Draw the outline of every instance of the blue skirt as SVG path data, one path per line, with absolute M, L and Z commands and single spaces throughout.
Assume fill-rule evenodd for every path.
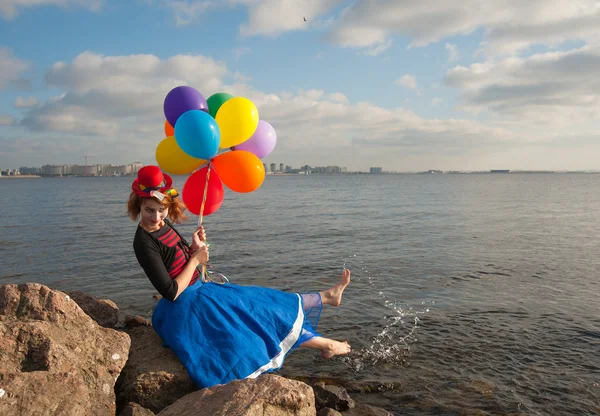
M 199 282 L 187 288 L 174 302 L 162 298 L 155 308 L 152 319 L 153 327 L 166 345 L 173 350 L 186 368 L 191 378 L 200 389 L 238 379 L 253 378 L 280 368 L 286 355 L 308 339 L 320 335 L 315 332 L 321 310 L 321 300 L 318 293 L 300 295 L 263 287 Z

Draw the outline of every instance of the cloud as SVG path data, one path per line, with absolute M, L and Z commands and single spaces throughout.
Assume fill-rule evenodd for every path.
M 347 98 L 344 94 L 337 92 L 339 93 L 333 93 L 328 95 L 328 98 L 330 101 L 342 103 L 347 103 L 349 102 Z
M 176 55 L 164 61 L 153 55 L 143 54 L 124 56 L 105 56 L 89 52 L 83 52 L 74 59 L 72 63 L 58 62 L 46 73 L 46 83 L 52 86 L 65 88 L 76 93 L 90 93 L 96 91 L 104 91 L 117 94 L 124 92 L 136 94 L 148 93 L 156 89 L 172 88 L 185 80 L 195 84 L 202 88 L 218 88 L 221 84 L 221 78 L 228 74 L 228 70 L 224 65 L 204 56 L 196 55 Z
M 13 117 L 5 114 L 0 114 L 0 126 L 8 126 L 14 124 L 15 120 Z
M 347 7 L 333 23 L 329 35 L 330 40 L 343 46 L 362 48 L 372 48 L 386 43 L 395 35 L 405 36 L 411 39 L 411 46 L 424 46 L 451 36 L 467 35 L 478 29 L 485 29 L 484 51 L 488 54 L 512 54 L 536 44 L 554 46 L 568 40 L 599 41 L 598 24 L 600 13 L 596 0 L 558 0 L 550 2 L 543 0 L 531 0 L 525 3 L 519 0 L 506 0 L 499 2 L 476 0 L 465 0 L 458 8 L 455 3 L 444 0 L 433 0 L 425 2 L 418 0 L 408 0 L 400 2 L 396 0 L 359 0 Z
M 164 0 L 167 7 L 173 10 L 177 25 L 180 26 L 188 25 L 202 15 L 207 13 L 210 10 L 220 7 L 223 3 L 223 1 L 206 0 Z
M 233 2 L 246 5 L 248 9 L 248 22 L 242 25 L 239 32 L 244 36 L 264 35 L 273 36 L 287 31 L 304 30 L 308 29 L 316 18 L 320 16 L 342 2 L 344 0 L 237 0 Z M 306 23 L 303 18 L 307 19 Z
M 300 95 L 307 97 L 308 99 L 316 101 L 321 99 L 324 95 L 324 91 L 322 90 L 309 90 L 307 91 L 300 91 L 299 94 Z
M 448 52 L 448 62 L 452 62 L 456 61 L 460 59 L 460 56 L 457 45 L 446 43 L 445 47 Z
M 37 106 L 40 102 L 40 100 L 36 97 L 20 97 L 20 96 L 15 99 L 14 103 L 14 107 L 17 108 L 29 108 Z
M 10 85 L 18 84 L 21 81 L 20 78 L 21 73 L 30 69 L 30 65 L 28 63 L 13 56 L 12 51 L 6 47 L 0 47 L 0 91 Z
M 80 163 L 81 153 L 94 154 L 96 163 L 129 163 L 135 160 L 155 164 L 154 154 L 157 144 L 164 138 L 162 128 L 164 121 L 162 103 L 169 90 L 178 85 L 192 85 L 207 96 L 219 91 L 247 97 L 257 105 L 261 119 L 268 121 L 277 131 L 278 142 L 275 150 L 264 163 L 281 162 L 294 166 L 336 164 L 354 169 L 367 169 L 372 162 L 391 170 L 428 169 L 433 165 L 443 168 L 487 168 L 498 152 L 507 152 L 506 161 L 513 161 L 510 150 L 535 146 L 528 166 L 548 167 L 549 159 L 541 157 L 547 149 L 569 141 L 582 143 L 579 148 L 590 150 L 589 137 L 599 137 L 598 127 L 583 123 L 576 131 L 570 127 L 555 130 L 541 129 L 535 122 L 527 125 L 521 116 L 502 112 L 492 107 L 499 119 L 484 123 L 462 119 L 426 119 L 405 108 L 383 108 L 370 102 L 352 102 L 341 91 L 307 90 L 272 92 L 256 90 L 243 76 L 234 76 L 224 64 L 200 55 L 178 55 L 164 60 L 152 55 L 105 56 L 85 51 L 70 62 L 57 62 L 46 73 L 46 84 L 63 92 L 26 111 L 20 124 L 29 134 L 6 147 L 7 135 L 2 140 L 0 164 L 17 163 L 29 164 L 32 148 L 45 157 L 44 163 Z M 489 62 L 478 69 L 457 67 L 448 74 L 447 82 L 472 94 L 464 105 L 492 106 L 477 96 L 496 81 L 511 77 L 507 68 L 523 72 L 527 61 Z M 563 54 L 555 54 L 559 62 L 567 57 Z M 550 57 L 539 57 L 531 61 L 541 62 Z M 590 74 L 597 73 L 592 65 Z M 540 63 L 534 70 L 541 71 Z M 588 82 L 589 75 L 581 81 Z
M 539 5 L 539 10 L 530 10 L 526 17 L 531 17 L 531 21 L 522 17 L 516 27 L 507 23 L 491 27 L 484 43 L 484 51 L 489 54 L 509 54 L 523 50 L 534 44 L 538 44 L 556 47 L 569 40 L 574 40 L 597 44 L 600 40 L 598 28 L 600 19 L 600 11 L 597 1 L 580 0 L 576 2 L 564 0 L 557 3 L 545 2 Z
M 251 49 L 247 47 L 240 47 L 242 48 L 237 48 L 233 50 L 233 54 L 235 58 L 236 61 L 239 60 L 242 56 L 247 55 L 251 53 Z
M 434 97 L 432 100 L 432 104 L 434 105 L 438 105 L 442 103 L 443 103 L 444 100 L 442 98 L 438 97 Z
M 491 60 L 466 67 L 458 66 L 447 72 L 444 83 L 450 87 L 455 87 L 461 89 L 460 108 L 475 113 L 486 111 L 501 118 L 507 122 L 537 124 L 544 129 L 549 126 L 566 126 L 572 128 L 595 125 L 597 129 L 600 116 L 600 79 L 597 75 L 600 71 L 600 45 L 588 46 L 565 52 L 549 52 L 535 55 L 525 58 L 508 58 L 501 60 Z
M 2 0 L 0 3 L 0 16 L 8 20 L 15 18 L 19 14 L 22 9 L 43 6 L 77 7 L 85 8 L 91 11 L 98 11 L 101 9 L 104 2 L 103 0 Z
M 370 103 L 351 103 L 343 93 L 318 90 L 305 90 L 275 94 L 256 90 L 242 77 L 234 78 L 224 65 L 204 56 L 179 55 L 164 60 L 152 55 L 105 56 L 85 51 L 70 62 L 57 62 L 46 72 L 46 84 L 65 92 L 28 110 L 20 124 L 36 134 L 28 140 L 47 139 L 36 141 L 36 148 L 67 163 L 77 159 L 83 151 L 96 155 L 98 162 L 126 163 L 140 159 L 154 164 L 154 150 L 163 137 L 162 126 L 164 119 L 162 104 L 169 90 L 178 85 L 191 85 L 207 95 L 221 90 L 248 97 L 257 105 L 261 118 L 270 122 L 278 132 L 278 144 L 273 156 L 284 159 L 293 164 L 315 163 L 332 164 L 331 155 L 354 154 L 363 147 L 367 153 L 385 152 L 391 147 L 429 152 L 431 143 L 448 143 L 447 137 L 455 138 L 449 146 L 453 149 L 470 147 L 479 135 L 479 144 L 491 143 L 496 139 L 501 141 L 514 136 L 510 131 L 489 127 L 466 120 L 426 120 L 403 108 L 385 109 Z M 361 164 L 360 158 L 340 156 L 339 163 Z M 33 144 L 29 141 L 20 141 L 24 146 Z M 52 149 L 65 149 L 57 154 Z M 226 79 L 233 80 L 234 84 L 227 84 Z
M 391 39 L 386 42 L 378 44 L 378 45 L 371 49 L 366 49 L 363 53 L 366 55 L 373 56 L 377 56 L 379 55 L 388 49 L 392 44 L 393 43 Z
M 338 45 L 363 49 L 362 54 L 373 56 L 379 55 L 392 46 L 394 36 L 409 37 L 411 47 L 423 46 L 450 37 L 467 35 L 477 30 L 483 30 L 481 49 L 488 56 L 514 54 L 535 45 L 558 46 L 567 41 L 581 41 L 585 43 L 600 43 L 600 34 L 597 29 L 600 13 L 596 0 L 557 0 L 550 2 L 543 0 L 531 0 L 524 4 L 519 0 L 505 0 L 501 2 L 492 2 L 480 0 L 465 0 L 458 8 L 454 3 L 443 0 L 431 0 L 427 2 L 416 0 L 359 0 L 348 4 L 340 13 L 336 13 L 336 8 L 349 2 L 341 0 L 162 0 L 161 3 L 173 10 L 178 25 L 188 24 L 210 10 L 221 7 L 234 7 L 240 5 L 247 7 L 248 20 L 240 26 L 241 36 L 276 36 L 286 32 L 313 29 L 327 31 L 326 38 Z M 460 59 L 456 45 L 446 43 L 450 62 Z M 56 3 L 60 0 L 32 0 Z
M 223 76 L 230 74 L 223 65 L 203 56 L 178 55 L 162 61 L 154 55 L 139 55 L 108 57 L 84 51 L 70 63 L 58 62 L 46 73 L 46 83 L 50 86 L 67 91 L 61 96 L 46 102 L 38 108 L 31 110 L 23 120 L 22 124 L 36 131 L 50 131 L 107 136 L 113 136 L 119 133 L 143 134 L 152 131 L 148 123 L 161 117 L 162 103 L 167 93 L 174 87 L 184 84 L 193 85 L 201 91 L 217 91 L 221 89 Z
M 415 77 L 411 75 L 405 75 L 400 78 L 394 81 L 394 84 L 398 86 L 402 86 L 411 89 L 417 89 L 417 82 Z

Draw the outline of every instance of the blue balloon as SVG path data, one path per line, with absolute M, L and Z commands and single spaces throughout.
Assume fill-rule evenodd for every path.
M 207 160 L 212 158 L 217 154 L 220 142 L 220 131 L 215 119 L 206 112 L 201 110 L 190 110 L 185 112 L 178 118 L 174 127 L 174 133 L 176 141 L 179 146 L 184 152 L 193 157 Z

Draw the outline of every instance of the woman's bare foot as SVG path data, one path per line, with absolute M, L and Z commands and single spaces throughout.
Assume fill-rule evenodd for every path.
M 321 350 L 321 356 L 325 359 L 329 359 L 334 356 L 347 354 L 351 352 L 351 348 L 348 342 L 344 341 L 342 342 L 332 340 L 331 339 L 326 348 Z
M 343 272 L 339 282 L 334 286 L 327 290 L 321 293 L 322 302 L 334 306 L 339 306 L 341 302 L 343 292 L 346 287 L 350 282 L 351 271 L 346 268 Z

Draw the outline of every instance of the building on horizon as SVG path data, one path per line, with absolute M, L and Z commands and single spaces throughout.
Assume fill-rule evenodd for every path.
M 71 165 L 71 174 L 77 176 L 98 176 L 98 165 Z
M 34 167 L 20 167 L 18 170 L 21 175 L 35 175 L 39 173 L 40 173 L 40 168 Z
M 84 165 L 44 165 L 34 173 L 46 176 L 66 176 L 70 175 L 77 176 L 115 176 L 136 175 L 143 165 L 140 161 L 125 165 L 102 164 Z M 36 168 L 24 168 L 29 171 Z
M 381 174 L 382 172 L 382 167 L 370 167 L 370 169 L 369 173 L 372 174 Z
M 67 165 L 52 165 L 46 164 L 48 165 L 43 165 L 41 168 L 40 173 L 47 176 L 62 176 L 68 174 L 64 171 L 67 169 L 65 169 Z M 69 174 L 70 174 L 70 168 L 69 170 Z
M 312 169 L 313 173 L 329 173 L 327 174 L 336 173 L 346 173 L 346 169 L 345 167 L 335 166 L 327 166 L 325 167 L 316 167 Z
M 16 176 L 20 175 L 20 173 L 19 169 L 9 169 L 11 168 L 3 170 L 1 168 L 0 171 L 0 176 Z

